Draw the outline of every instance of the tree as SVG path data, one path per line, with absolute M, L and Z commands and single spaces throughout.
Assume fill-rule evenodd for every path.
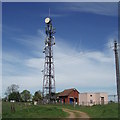
M 13 85 L 7 87 L 5 94 L 7 99 L 8 99 L 10 94 L 14 92 L 19 92 L 19 86 L 15 84 L 11 84 Z
M 26 90 L 23 90 L 23 92 L 21 92 L 21 95 L 22 101 L 26 102 L 30 100 L 31 96 L 30 91 Z
M 42 99 L 42 95 L 41 91 L 37 91 L 34 93 L 33 100 L 34 101 L 41 101 Z
M 5 93 L 6 96 L 7 94 L 7 96 L 11 94 L 9 93 L 18 92 L 19 90 L 19 86 L 15 84 L 11 84 L 13 85 L 7 87 L 7 89 Z
M 20 102 L 21 101 L 21 97 L 19 92 L 13 92 L 9 94 L 8 98 L 9 102 L 11 100 L 15 100 L 16 102 Z

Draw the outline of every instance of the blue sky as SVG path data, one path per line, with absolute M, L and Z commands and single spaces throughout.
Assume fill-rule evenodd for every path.
M 100 92 L 98 91 L 108 92 L 108 94 L 116 94 L 116 89 L 114 61 L 114 55 L 113 51 L 110 47 L 115 39 L 117 39 L 118 33 L 118 28 L 117 3 L 3 3 L 2 14 L 2 28 L 3 37 L 2 41 L 3 57 L 3 94 L 6 88 L 6 87 L 13 83 L 20 85 L 20 92 L 24 89 L 29 89 L 33 93 L 37 90 L 42 90 L 42 78 L 43 76 L 41 72 L 43 68 L 44 60 L 44 55 L 42 52 L 44 46 L 45 32 L 45 25 L 44 20 L 48 15 L 49 7 L 51 11 L 50 15 L 52 19 L 53 25 L 56 29 L 56 35 L 55 33 L 56 41 L 56 45 L 54 48 L 55 69 L 56 83 L 56 88 L 57 92 L 65 89 L 75 87 L 81 92 Z
M 3 6 L 3 24 L 12 28 L 17 28 L 21 30 L 23 35 L 24 34 L 28 34 L 35 35 L 37 29 L 43 29 L 44 31 L 44 19 L 48 14 L 48 9 L 51 8 L 51 16 L 53 16 L 53 20 L 54 24 L 57 29 L 57 31 L 56 35 L 61 36 L 67 40 L 67 43 L 69 40 L 69 44 L 73 44 L 73 39 L 74 39 L 78 40 L 74 42 L 79 42 L 79 39 L 84 39 L 82 42 L 83 45 L 89 48 L 100 49 L 97 44 L 103 44 L 106 42 L 107 36 L 107 34 L 109 38 L 109 35 L 114 34 L 113 31 L 116 32 L 117 30 L 117 19 L 117 3 L 78 3 L 28 3 L 4 3 Z M 104 9 L 102 10 L 98 10 L 98 13 L 94 14 L 97 10 L 98 9 Z M 18 31 L 17 33 L 16 31 L 17 35 L 19 35 Z M 90 39 L 88 41 L 88 38 L 92 38 Z M 83 34 L 78 34 L 78 33 L 82 33 Z M 95 40 L 96 41 L 98 42 L 96 44 Z M 91 43 L 92 41 L 92 44 L 88 44 Z M 101 6 L 103 7 L 98 7 Z M 72 32 L 75 31 L 74 33 Z M 62 34 L 65 33 L 67 34 Z

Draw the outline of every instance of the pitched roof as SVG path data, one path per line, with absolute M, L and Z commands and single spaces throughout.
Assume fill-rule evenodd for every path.
M 72 89 L 67 89 L 60 93 L 58 96 L 69 96 L 69 94 L 73 91 L 77 89 L 74 88 L 70 88 Z

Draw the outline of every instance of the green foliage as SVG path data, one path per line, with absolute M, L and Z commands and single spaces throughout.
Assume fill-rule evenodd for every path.
M 5 100 L 10 100 L 8 101 L 13 100 L 19 101 L 20 100 L 19 91 L 19 86 L 15 84 L 11 84 L 13 85 L 7 87 L 5 94 L 6 96 L 4 100 L 7 101 Z M 13 98 L 12 99 L 12 97 L 13 97 Z
M 21 95 L 22 101 L 26 102 L 30 100 L 31 96 L 30 91 L 26 90 L 23 90 L 23 92 L 21 92 Z
M 11 93 L 20 91 L 18 90 L 19 88 L 19 86 L 15 84 L 11 84 L 13 85 L 7 87 L 5 94 L 7 96 L 11 95 L 9 94 Z
M 33 101 L 38 101 L 42 100 L 42 95 L 40 91 L 36 91 L 33 97 Z
M 15 100 L 17 102 L 21 101 L 21 97 L 19 92 L 13 92 L 9 94 L 8 98 L 9 102 L 11 100 Z

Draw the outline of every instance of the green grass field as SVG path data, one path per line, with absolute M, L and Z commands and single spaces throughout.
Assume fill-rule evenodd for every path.
M 81 106 L 76 106 L 74 109 L 74 107 L 70 105 L 66 105 L 62 107 L 68 108 L 74 110 L 78 110 L 86 113 L 92 118 L 118 118 L 118 104 L 112 103 L 111 104 L 105 105 L 98 105 L 89 107 Z
M 99 105 L 88 107 L 83 106 L 79 106 L 73 107 L 73 105 L 40 105 L 36 106 L 32 105 L 26 105 L 23 103 L 15 103 L 15 108 L 16 112 L 11 112 L 10 105 L 11 107 L 11 103 L 7 102 L 3 102 L 2 107 L 3 105 L 3 118 L 60 118 L 67 117 L 69 114 L 62 111 L 62 108 L 66 108 L 74 110 L 78 110 L 86 113 L 92 118 L 117 118 L 118 116 L 118 105 L 114 103 L 113 103 L 106 105 Z
M 7 102 L 3 102 L 3 111 L 2 115 L 4 115 L 1 117 L 6 118 L 58 118 L 67 117 L 68 115 L 68 113 L 63 112 L 61 108 L 56 106 L 46 105 L 40 105 L 36 106 L 32 105 L 25 105 L 22 103 L 16 103 L 14 104 L 15 108 L 15 112 L 11 112 L 11 103 Z

